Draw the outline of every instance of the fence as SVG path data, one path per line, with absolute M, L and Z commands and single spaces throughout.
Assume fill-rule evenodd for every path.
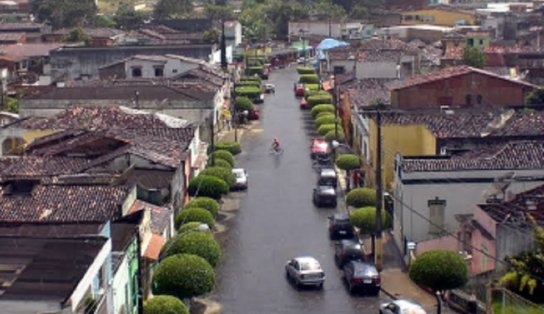
M 504 288 L 498 288 L 492 287 L 488 293 L 488 298 L 491 300 L 488 304 L 491 310 L 491 314 L 539 314 L 544 313 L 544 307 L 538 305 Z

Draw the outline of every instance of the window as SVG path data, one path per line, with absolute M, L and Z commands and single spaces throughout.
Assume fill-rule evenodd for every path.
M 142 77 L 142 71 L 141 67 L 134 67 L 131 69 L 132 77 Z
M 469 38 L 467 41 L 467 44 L 472 47 L 474 46 L 474 40 L 473 38 Z
M 477 104 L 480 105 L 482 104 L 483 100 L 483 96 L 479 94 L 478 93 L 476 100 Z
M 177 69 L 173 69 L 172 72 L 173 74 L 174 72 L 174 74 L 178 72 L 178 70 Z
M 465 97 L 466 101 L 466 105 L 468 106 L 472 105 L 472 95 L 468 94 Z
M 429 214 L 429 234 L 437 235 L 443 232 L 444 225 L 444 217 L 446 202 L 446 200 L 439 199 L 438 197 L 434 197 L 436 199 L 428 200 Z
M 480 45 L 483 45 L 484 44 L 484 40 L 482 39 L 479 40 Z
M 164 67 L 160 66 L 162 67 L 154 67 L 154 73 L 155 77 L 163 77 L 164 75 Z
M 409 21 L 413 20 L 413 16 L 411 15 L 405 15 L 404 18 L 404 20 Z

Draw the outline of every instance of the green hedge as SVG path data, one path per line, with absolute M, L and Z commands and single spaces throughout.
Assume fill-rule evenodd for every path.
M 241 78 L 240 76 L 239 82 L 250 81 L 254 81 L 259 82 L 260 85 L 262 83 L 262 79 L 260 77 L 252 76 L 242 76 Z
M 250 111 L 249 110 L 253 109 L 254 105 L 250 99 L 246 96 L 239 96 L 235 98 L 234 105 L 235 110 L 239 112 L 246 110 Z
M 361 161 L 360 157 L 354 154 L 342 154 L 337 157 L 336 161 L 336 164 L 340 169 L 348 171 L 357 169 L 361 167 Z M 363 206 L 365 205 L 361 205 L 359 206 Z
M 220 205 L 215 199 L 207 197 L 198 197 L 191 199 L 184 207 L 184 208 L 195 207 L 203 208 L 207 210 L 211 213 L 213 217 L 216 217 L 220 209 Z
M 192 232 L 184 234 L 179 234 L 169 240 L 164 246 L 167 249 L 164 253 L 164 257 L 180 254 L 191 254 L 199 256 L 203 258 L 213 267 L 217 266 L 221 257 L 221 248 L 217 242 L 210 233 L 200 232 Z
M 188 207 L 190 208 L 185 208 L 180 211 L 175 218 L 175 226 L 178 230 L 180 226 L 185 224 L 189 222 L 196 222 L 205 223 L 212 229 L 214 226 L 214 217 L 209 211 L 204 208 L 192 207 Z
M 352 190 L 347 194 L 346 199 L 346 203 L 348 206 L 357 207 L 355 208 L 370 206 L 376 206 L 376 190 L 368 188 L 357 188 Z
M 213 155 L 214 158 L 219 158 L 225 160 L 226 160 L 233 168 L 236 162 L 234 156 L 230 151 L 224 150 L 216 150 L 210 155 Z M 211 162 L 211 158 L 212 156 L 209 157 L 209 162 Z
M 220 141 L 216 143 L 215 144 L 215 150 L 224 150 L 229 151 L 232 155 L 236 155 L 240 153 L 241 153 L 241 147 L 240 143 L 231 141 Z
M 303 66 L 298 66 L 296 69 L 298 74 L 300 75 L 309 74 L 316 74 L 316 72 L 314 68 L 313 67 Z
M 309 92 L 308 90 L 306 97 L 317 96 L 322 96 L 327 97 L 332 95 L 329 92 L 321 90 L 310 90 Z
M 436 291 L 443 291 L 458 288 L 464 285 L 468 280 L 468 269 L 467 264 L 463 257 L 456 251 L 442 250 L 432 250 L 420 253 L 409 269 L 409 276 L 416 284 L 421 285 Z
M 246 67 L 245 73 L 246 75 L 251 76 L 256 74 L 261 75 L 263 72 L 263 66 L 251 66 L 247 68 Z
M 254 99 L 260 96 L 262 92 L 261 89 L 254 86 L 243 86 L 239 87 L 235 87 L 235 93 L 237 97 L 240 96 L 245 96 L 249 98 L 250 99 Z
M 232 169 L 232 167 L 230 163 L 226 160 L 218 157 L 215 157 L 214 160 L 214 167 L 221 167 L 226 168 L 230 170 Z M 211 161 L 210 164 L 207 166 L 211 167 Z
M 315 74 L 305 74 L 299 76 L 299 83 L 306 84 L 319 84 L 319 77 Z
M 336 137 L 336 133 L 334 129 L 330 131 L 325 135 L 325 139 L 330 142 L 334 140 L 335 140 L 341 143 L 345 141 L 345 135 L 342 130 L 342 128 L 339 128 L 338 131 L 338 137 Z
M 335 108 L 333 105 L 329 104 L 317 104 L 311 109 L 311 113 L 314 118 L 315 118 L 321 113 L 325 112 L 334 114 L 335 110 Z
M 315 123 L 316 128 L 319 128 L 321 125 L 326 124 L 334 124 L 335 122 L 335 118 L 334 116 L 326 115 L 328 116 L 323 116 L 319 118 L 316 119 L 314 123 Z
M 353 225 L 360 229 L 360 234 L 373 234 L 376 230 L 376 207 L 364 207 L 357 209 L 353 210 L 350 215 L 350 220 Z M 382 210 L 382 224 L 383 228 L 391 228 L 391 221 L 389 216 L 385 210 Z
M 198 256 L 189 254 L 179 254 L 168 257 L 160 262 L 158 266 L 155 268 L 152 283 L 152 290 L 155 295 L 161 294 L 170 295 L 183 299 L 201 295 L 211 292 L 215 284 L 215 274 L 213 269 L 209 263 L 204 259 Z
M 168 295 L 157 295 L 152 298 L 145 301 L 143 309 L 143 314 L 189 314 L 188 310 L 184 303 L 176 297 Z
M 322 104 L 332 104 L 332 95 L 329 94 L 329 95 L 320 94 L 318 95 L 311 96 L 307 98 L 308 104 L 310 107 L 311 108 L 312 108 L 317 105 Z
M 208 167 L 200 172 L 199 177 L 200 175 L 205 176 L 213 176 L 218 178 L 222 180 L 228 184 L 229 188 L 233 188 L 236 183 L 236 178 L 232 171 L 226 168 L 220 167 Z
M 198 228 L 205 223 L 204 223 L 197 221 L 191 221 L 180 226 L 178 230 L 178 234 L 182 234 L 192 232 L 202 232 L 204 231 L 199 231 Z M 211 234 L 211 228 L 209 232 L 206 232 Z
M 190 180 L 188 190 L 190 196 L 203 196 L 210 197 L 216 199 L 220 199 L 223 194 L 227 194 L 229 190 L 229 185 L 224 181 L 215 176 L 200 175 Z
M 329 116 L 333 117 L 335 116 L 334 113 L 328 112 L 320 112 L 315 118 L 315 119 L 320 118 L 325 116 Z
M 244 81 L 240 81 L 235 84 L 235 87 L 243 87 L 250 86 L 260 88 L 262 87 L 262 85 L 260 81 L 252 80 L 246 80 Z
M 320 86 L 321 85 L 317 84 L 306 83 L 305 85 L 304 83 L 305 92 L 305 96 L 310 96 L 314 91 L 314 93 L 320 90 Z
M 318 134 L 322 136 L 326 135 L 328 132 L 335 129 L 335 124 L 333 123 L 331 124 L 324 124 L 320 125 L 318 129 L 317 130 Z

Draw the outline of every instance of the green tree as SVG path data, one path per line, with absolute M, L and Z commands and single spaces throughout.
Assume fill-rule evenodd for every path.
M 204 208 L 210 212 L 213 216 L 214 217 L 216 217 L 220 209 L 220 205 L 215 199 L 207 197 L 198 197 L 191 199 L 184 207 L 184 208 L 195 207 Z
M 179 234 L 169 240 L 164 246 L 166 248 L 163 256 L 165 257 L 182 253 L 189 254 L 193 254 L 202 257 L 213 267 L 217 266 L 221 257 L 221 248 L 215 239 L 214 239 L 212 234 L 205 232 L 190 232 L 183 234 Z
M 211 230 L 214 226 L 214 220 L 213 216 L 210 212 L 203 208 L 195 207 L 190 207 L 182 209 L 175 218 L 175 225 L 177 229 L 181 227 L 180 226 L 189 222 L 197 222 L 204 223 L 208 225 Z
M 161 19 L 166 18 L 175 18 L 190 17 L 193 13 L 194 8 L 193 7 L 192 1 L 188 0 L 160 0 L 155 4 L 154 14 L 155 18 Z
M 211 233 L 211 230 L 207 231 L 203 231 L 199 230 L 200 226 L 202 225 L 206 225 L 206 224 L 201 222 L 195 221 L 190 221 L 192 222 L 188 222 L 180 226 L 178 230 L 178 234 L 188 233 L 193 232 L 206 232 Z
M 236 183 L 236 178 L 235 176 L 230 169 L 222 168 L 224 167 L 218 167 L 212 166 L 214 167 L 208 167 L 201 171 L 200 175 L 207 176 L 213 176 L 218 178 L 222 180 L 227 183 L 230 188 L 234 187 Z
M 117 23 L 111 17 L 104 15 L 97 15 L 94 22 L 94 25 L 98 27 L 113 28 L 117 27 Z
M 369 188 L 357 188 L 352 190 L 347 194 L 346 199 L 346 204 L 353 207 L 357 208 L 369 206 L 376 206 L 376 190 Z
M 517 293 L 519 293 L 525 297 L 536 302 L 542 302 L 544 293 L 544 282 L 541 280 L 544 273 L 544 228 L 538 225 L 535 220 L 531 217 L 533 227 L 535 248 L 531 250 L 523 252 L 515 257 L 510 257 L 506 259 L 508 265 L 508 272 L 500 279 L 500 284 Z
M 144 24 L 144 20 L 148 17 L 145 13 L 138 11 L 134 10 L 133 6 L 126 3 L 120 5 L 115 13 L 114 20 L 118 28 L 125 30 L 133 30 L 138 29 Z
M 198 256 L 189 254 L 176 254 L 168 257 L 162 260 L 156 268 L 153 277 L 153 294 L 162 294 L 171 295 L 183 299 L 201 295 L 210 292 L 213 288 L 215 284 L 215 274 L 213 269 L 209 263 L 204 259 Z
M 90 37 L 86 34 L 84 32 L 82 28 L 78 27 L 77 27 L 73 29 L 64 37 L 64 42 L 68 42 L 72 43 L 83 42 L 87 43 L 90 41 Z
M 177 298 L 173 296 L 167 295 L 157 295 L 152 298 L 147 300 L 144 304 L 143 313 L 146 314 L 190 314 L 187 308 L 182 301 Z
M 350 220 L 354 227 L 359 228 L 359 233 L 363 234 L 367 234 L 371 235 L 372 250 L 374 250 L 375 246 L 376 226 L 376 207 L 364 207 L 352 211 L 350 215 Z M 391 226 L 391 222 L 389 216 L 385 210 L 382 210 L 382 229 L 388 228 Z
M 236 161 L 233 154 L 229 151 L 225 150 L 215 150 L 211 155 L 213 155 L 214 158 L 218 158 L 226 160 L 232 166 L 234 166 L 236 162 Z M 209 158 L 211 161 L 212 157 L 212 156 L 210 156 Z
M 97 12 L 97 8 L 94 0 L 32 0 L 30 2 L 32 15 L 33 14 L 38 22 L 50 23 L 54 29 L 66 27 L 68 28 L 83 25 L 90 25 L 94 20 Z
M 216 199 L 220 199 L 222 195 L 227 194 L 229 190 L 229 185 L 223 180 L 215 176 L 202 175 L 198 175 L 198 176 L 190 180 L 188 188 L 188 192 L 190 196 L 205 196 L 210 197 Z
M 431 289 L 434 293 L 437 299 L 437 313 L 440 314 L 441 310 L 441 300 L 438 293 L 444 294 L 445 290 L 455 289 L 464 285 L 468 279 L 468 270 L 467 265 L 463 257 L 456 252 L 443 250 L 431 250 L 418 255 L 415 261 L 411 266 L 409 272 L 409 277 L 417 284 Z
M 233 155 L 237 155 L 242 152 L 240 143 L 239 143 L 232 141 L 218 141 L 215 145 L 215 149 L 218 150 L 224 150 L 228 151 Z M 245 109 L 248 110 L 250 109 Z
M 485 54 L 479 49 L 475 47 L 466 46 L 463 50 L 463 63 L 466 65 L 471 66 L 477 68 L 482 68 L 485 66 L 486 60 Z
M 209 3 L 204 4 L 204 17 L 208 18 L 214 21 L 218 21 L 226 20 L 234 18 L 233 7 L 230 5 L 221 5 Z
M 534 90 L 526 96 L 525 100 L 526 104 L 531 105 L 543 105 L 544 103 L 544 90 L 543 88 L 539 88 Z

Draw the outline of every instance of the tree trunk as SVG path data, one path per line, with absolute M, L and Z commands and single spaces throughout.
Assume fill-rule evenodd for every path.
M 373 232 L 371 235 L 371 244 L 372 248 L 371 255 L 374 259 L 375 253 L 375 235 Z
M 440 291 L 435 291 L 435 295 L 437 302 L 437 312 L 435 313 L 440 314 L 441 314 L 441 306 L 442 304 L 441 295 Z

